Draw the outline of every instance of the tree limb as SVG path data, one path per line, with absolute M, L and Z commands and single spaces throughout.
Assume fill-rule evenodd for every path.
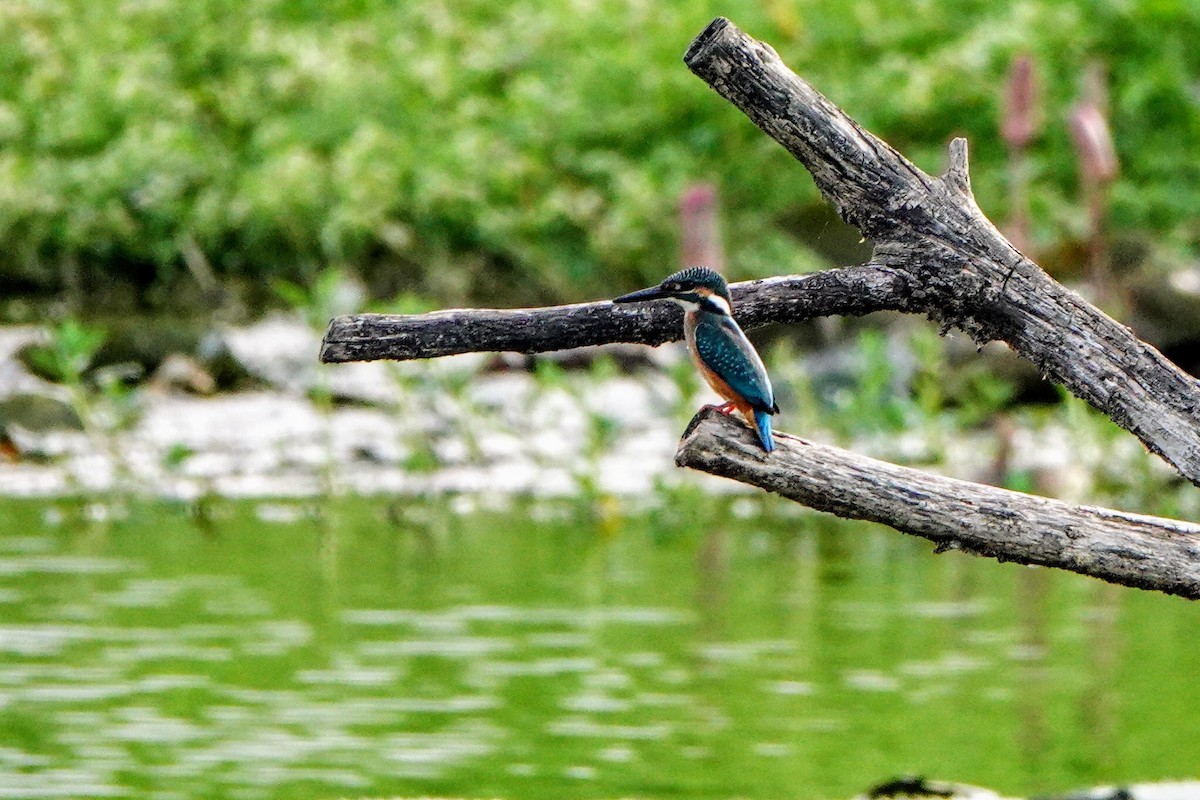
M 515 310 L 453 309 L 417 315 L 365 314 L 333 318 L 323 340 L 320 359 L 329 363 L 382 359 L 407 360 L 481 351 L 507 351 L 531 353 L 618 342 L 657 345 L 682 338 L 682 312 L 673 304 L 616 305 L 605 301 L 564 306 Z M 826 315 L 860 315 L 881 310 L 909 310 L 914 290 L 907 275 L 891 269 L 867 265 L 808 274 L 738 283 L 730 286 L 740 324 L 748 329 L 774 323 L 789 323 Z
M 810 507 L 846 518 L 878 522 L 937 543 L 939 550 L 953 548 L 1006 561 L 1055 567 L 1132 587 L 1156 590 L 1193 599 L 1200 598 L 1200 525 L 1073 504 L 959 480 L 898 466 L 785 434 L 776 434 L 776 449 L 768 457 L 742 420 L 705 408 L 692 420 L 676 455 L 676 464 L 760 487 Z

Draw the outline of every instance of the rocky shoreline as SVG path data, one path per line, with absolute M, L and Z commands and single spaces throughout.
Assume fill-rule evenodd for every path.
M 221 345 L 252 380 L 244 390 L 218 393 L 204 365 L 191 354 L 172 354 L 134 390 L 136 409 L 128 428 L 109 424 L 103 397 L 97 399 L 92 430 L 82 423 L 69 389 L 34 374 L 19 357 L 24 349 L 47 341 L 48 331 L 31 325 L 0 329 L 0 419 L 9 454 L 0 460 L 0 495 L 34 497 L 124 491 L 186 500 L 208 493 L 232 497 L 304 497 L 336 492 L 403 494 L 494 492 L 557 496 L 576 493 L 579 477 L 594 475 L 601 491 L 623 494 L 645 493 L 662 477 L 673 472 L 674 428 L 669 412 L 680 402 L 674 384 L 662 374 L 620 375 L 589 381 L 587 391 L 573 391 L 569 381 L 550 386 L 525 369 L 506 369 L 483 356 L 463 356 L 425 363 L 393 364 L 378 362 L 323 367 L 316 362 L 320 336 L 299 321 L 278 315 L 248 327 L 222 330 Z M 589 442 L 595 417 L 617 432 L 604 443 Z
M 688 480 L 721 492 L 747 492 L 746 487 L 676 469 L 673 459 L 677 439 L 694 410 L 714 399 L 692 382 L 679 345 L 653 349 L 628 346 L 553 354 L 534 363 L 521 356 L 471 354 L 422 362 L 322 365 L 317 362 L 320 334 L 296 316 L 275 315 L 249 326 L 217 328 L 198 338 L 191 352 L 165 352 L 148 364 L 109 364 L 119 374 L 144 374 L 114 399 L 93 388 L 83 393 L 40 376 L 28 365 L 27 349 L 51 341 L 51 329 L 31 325 L 0 328 L 0 496 L 47 497 L 114 492 L 187 501 L 200 497 L 311 497 L 342 493 L 420 496 L 467 493 L 565 498 L 583 493 L 640 497 Z M 1034 423 L 1018 416 L 978 428 L 948 431 L 940 421 L 891 434 L 865 434 L 843 443 L 859 451 L 969 479 L 996 482 L 1013 473 L 1031 474 L 1033 489 L 1066 497 L 1085 497 L 1102 469 L 1125 470 L 1131 461 L 1165 479 L 1170 472 L 1126 436 L 1108 443 L 1083 441 L 1067 422 Z M 811 429 L 813 410 L 787 405 L 788 370 L 820 370 L 828 352 L 778 371 L 785 403 L 780 426 L 826 442 L 837 438 L 828 431 Z

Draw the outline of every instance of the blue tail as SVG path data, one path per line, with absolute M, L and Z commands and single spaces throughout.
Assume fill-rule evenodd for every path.
M 774 448 L 770 415 L 765 412 L 756 409 L 754 412 L 754 421 L 761 442 L 766 452 L 771 452 Z

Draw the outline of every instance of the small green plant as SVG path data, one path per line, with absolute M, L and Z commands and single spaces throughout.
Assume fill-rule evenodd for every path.
M 365 293 L 359 281 L 346 269 L 336 266 L 331 266 L 323 269 L 306 285 L 279 278 L 272 282 L 272 287 L 278 296 L 294 311 L 301 315 L 308 325 L 315 330 L 324 330 L 331 317 L 360 310 L 365 300 Z
M 916 409 L 925 419 L 933 417 L 944 409 L 947 403 L 946 382 L 946 374 L 948 369 L 945 341 L 930 326 L 922 326 L 913 329 L 908 338 L 908 346 L 916 361 L 916 368 L 912 377 L 912 399 Z
M 358 310 L 365 300 L 365 293 L 360 283 L 349 271 L 337 266 L 322 268 L 306 286 L 282 279 L 272 281 L 272 287 L 278 296 L 315 331 L 323 331 L 333 316 Z M 325 420 L 324 459 L 320 473 L 323 492 L 326 496 L 333 496 L 335 484 L 335 463 L 332 418 L 334 400 L 327 365 L 317 364 L 315 378 L 308 392 L 309 397 Z
M 568 374 L 558 366 L 546 376 L 540 378 L 545 385 L 560 388 L 572 396 L 575 405 L 584 412 L 584 437 L 581 451 L 572 473 L 576 488 L 576 510 L 588 519 L 601 520 L 608 518 L 617 506 L 613 498 L 602 489 L 602 459 L 612 450 L 622 431 L 620 420 L 603 408 L 598 408 L 588 402 L 588 395 L 591 390 L 616 376 L 618 371 L 616 365 L 610 358 L 600 357 L 591 362 L 586 374 Z
M 962 427 L 973 427 L 993 418 L 1010 405 L 1016 393 L 1016 388 L 1012 381 L 989 371 L 982 365 L 974 365 L 965 371 L 955 398 L 957 402 L 955 411 L 958 425 Z
M 790 339 L 780 339 L 766 355 L 766 359 L 777 399 L 782 411 L 778 424 L 780 429 L 807 435 L 815 431 L 831 428 L 830 413 L 821 403 L 815 390 L 808 365 Z
M 77 320 L 70 318 L 49 327 L 49 343 L 31 350 L 29 356 L 35 367 L 55 381 L 69 388 L 83 387 L 84 377 L 95 356 L 103 345 L 106 338 L 105 331 L 87 326 Z
M 141 395 L 137 388 L 137 382 L 142 376 L 142 370 L 139 366 L 130 364 L 121 364 L 95 370 L 92 374 L 92 379 L 105 416 L 104 427 L 111 433 L 119 433 L 129 431 L 141 417 Z
M 910 401 L 898 380 L 897 372 L 889 352 L 889 343 L 886 333 L 876 330 L 866 330 L 861 333 L 858 340 L 857 364 L 853 384 L 849 389 L 840 393 L 837 404 L 838 410 L 851 432 L 898 432 L 904 429 L 908 421 Z
M 48 343 L 29 352 L 29 358 L 34 367 L 66 389 L 68 402 L 97 451 L 107 454 L 111 461 L 118 490 L 125 488 L 132 478 L 132 472 L 124 457 L 118 435 L 132 428 L 140 416 L 140 397 L 135 385 L 140 372 L 128 365 L 116 365 L 89 372 L 96 357 L 108 336 L 102 329 L 89 326 L 73 318 L 68 318 L 50 327 Z
M 678 358 L 667 368 L 667 374 L 676 388 L 676 402 L 671 414 L 680 425 L 684 425 L 695 415 L 698 410 L 693 400 L 700 388 L 701 380 L 690 358 Z
M 164 453 L 162 459 L 163 467 L 172 472 L 182 469 L 186 462 L 195 455 L 195 450 L 189 446 L 180 442 L 176 442 L 169 447 Z
M 571 384 L 566 371 L 559 365 L 551 360 L 542 358 L 535 361 L 533 374 L 538 387 L 544 390 L 556 388 L 569 390 Z
M 588 409 L 586 413 L 585 426 L 585 437 L 581 461 L 573 473 L 577 489 L 577 498 L 581 507 L 587 509 L 592 516 L 601 515 L 608 504 L 607 496 L 601 485 L 601 460 L 610 451 L 621 433 L 621 425 L 617 419 L 601 411 Z
M 371 303 L 371 311 L 378 313 L 412 315 L 424 313 L 436 310 L 439 306 L 427 298 L 412 292 L 404 292 L 385 300 Z

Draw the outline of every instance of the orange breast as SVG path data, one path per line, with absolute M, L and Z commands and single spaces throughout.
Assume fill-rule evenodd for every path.
M 721 397 L 730 402 L 750 421 L 753 419 L 753 408 L 724 381 L 716 372 L 711 369 L 700 359 L 695 342 L 696 314 L 689 311 L 685 316 L 685 338 L 691 358 L 697 369 L 707 382 Z

